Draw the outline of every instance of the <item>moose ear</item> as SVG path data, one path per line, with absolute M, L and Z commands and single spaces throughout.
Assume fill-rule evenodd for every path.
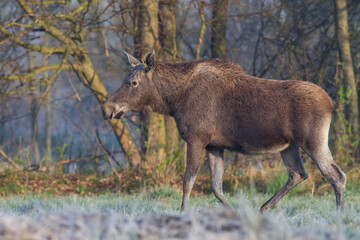
M 145 54 L 142 60 L 143 63 L 145 68 L 145 72 L 151 71 L 150 70 L 153 66 L 155 63 L 155 50 L 153 50 Z
M 124 51 L 122 51 L 123 56 L 122 54 L 123 59 L 127 65 L 133 68 L 134 67 L 140 64 L 141 64 L 141 62 L 131 55 Z

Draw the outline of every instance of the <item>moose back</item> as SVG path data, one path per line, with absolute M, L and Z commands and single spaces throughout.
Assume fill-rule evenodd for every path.
M 224 197 L 222 187 L 223 182 L 224 164 L 223 153 L 225 149 L 246 154 L 262 154 L 280 152 L 281 156 L 289 174 L 288 181 L 276 194 L 261 207 L 260 212 L 267 212 L 287 193 L 299 183 L 307 178 L 307 174 L 303 166 L 300 155 L 300 148 L 304 150 L 316 164 L 324 176 L 329 180 L 335 191 L 337 207 L 343 209 L 346 176 L 335 163 L 328 147 L 328 136 L 333 108 L 333 102 L 323 89 L 309 82 L 290 80 L 273 80 L 258 78 L 248 75 L 238 66 L 227 61 L 216 59 L 177 63 L 169 63 L 156 60 L 154 50 L 144 56 L 141 62 L 124 51 L 124 59 L 131 69 L 130 73 L 124 78 L 121 87 L 104 103 L 103 108 L 104 115 L 109 119 L 115 118 L 120 119 L 129 111 L 139 112 L 145 109 L 173 116 L 176 122 L 180 136 L 187 142 L 187 160 L 186 169 L 183 181 L 183 190 L 182 211 L 187 207 L 190 194 L 201 163 L 203 151 L 206 150 L 209 160 L 211 172 L 211 187 L 216 197 L 226 206 L 232 208 Z

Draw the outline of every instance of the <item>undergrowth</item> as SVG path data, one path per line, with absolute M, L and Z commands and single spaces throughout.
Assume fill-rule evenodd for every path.
M 0 196 L 7 196 L 15 194 L 25 194 L 29 193 L 51 195 L 62 195 L 75 194 L 92 196 L 107 193 L 138 193 L 144 191 L 151 191 L 163 186 L 169 186 L 178 192 L 182 192 L 182 177 L 183 173 L 172 174 L 166 177 L 164 181 L 158 178 L 150 172 L 139 169 L 124 169 L 118 172 L 118 176 L 111 174 L 103 174 L 85 173 L 67 174 L 44 172 L 22 171 L 12 171 L 8 170 L 0 172 Z M 280 161 L 275 161 L 272 165 L 266 162 L 259 168 L 252 166 L 242 166 L 240 172 L 230 175 L 231 171 L 227 169 L 224 176 L 224 193 L 234 194 L 241 190 L 246 192 L 253 191 L 261 193 L 273 194 L 277 191 L 286 183 L 288 176 L 286 169 Z M 296 195 L 326 195 L 333 192 L 331 185 L 322 175 L 312 161 L 305 161 L 305 167 L 310 177 L 301 183 L 288 193 L 289 196 Z M 204 167 L 199 173 L 196 179 L 192 193 L 195 195 L 207 195 L 212 194 L 210 183 L 209 170 Z M 356 167 L 346 171 L 347 179 L 346 194 L 358 195 L 360 182 L 360 168 Z

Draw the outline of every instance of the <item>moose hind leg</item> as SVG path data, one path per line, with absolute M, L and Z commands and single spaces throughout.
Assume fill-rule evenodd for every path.
M 228 203 L 224 196 L 223 191 L 223 179 L 224 167 L 223 150 L 221 149 L 207 149 L 207 151 L 209 162 L 211 173 L 211 186 L 214 194 L 219 201 L 226 207 L 232 209 L 231 205 Z
M 284 186 L 260 208 L 260 213 L 266 213 L 285 195 L 298 184 L 306 179 L 308 176 L 304 167 L 301 160 L 300 152 L 300 148 L 296 144 L 292 144 L 286 149 L 281 152 L 281 156 L 289 174 L 288 180 Z
M 321 172 L 324 176 L 331 184 L 335 192 L 336 197 L 337 209 L 343 210 L 344 204 L 344 199 L 346 180 L 346 176 L 343 171 L 339 168 L 333 159 L 331 153 L 327 144 L 319 147 L 312 145 L 315 149 L 304 149 L 307 153 L 314 161 Z

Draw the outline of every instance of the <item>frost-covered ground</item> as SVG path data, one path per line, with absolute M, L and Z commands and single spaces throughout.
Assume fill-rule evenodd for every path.
M 60 197 L 21 195 L 0 200 L 0 239 L 214 239 L 218 240 L 227 239 L 348 239 L 360 239 L 360 197 L 355 195 L 346 197 L 346 206 L 344 212 L 340 215 L 335 209 L 335 200 L 333 194 L 322 197 L 302 196 L 285 197 L 269 214 L 262 216 L 258 214 L 258 209 L 269 197 L 262 194 L 250 193 L 246 194 L 242 193 L 227 197 L 236 210 L 236 214 L 224 210 L 213 196 L 191 197 L 191 210 L 180 215 L 181 194 L 169 189 L 161 189 L 145 194 L 136 195 L 111 194 L 89 197 L 70 196 Z

